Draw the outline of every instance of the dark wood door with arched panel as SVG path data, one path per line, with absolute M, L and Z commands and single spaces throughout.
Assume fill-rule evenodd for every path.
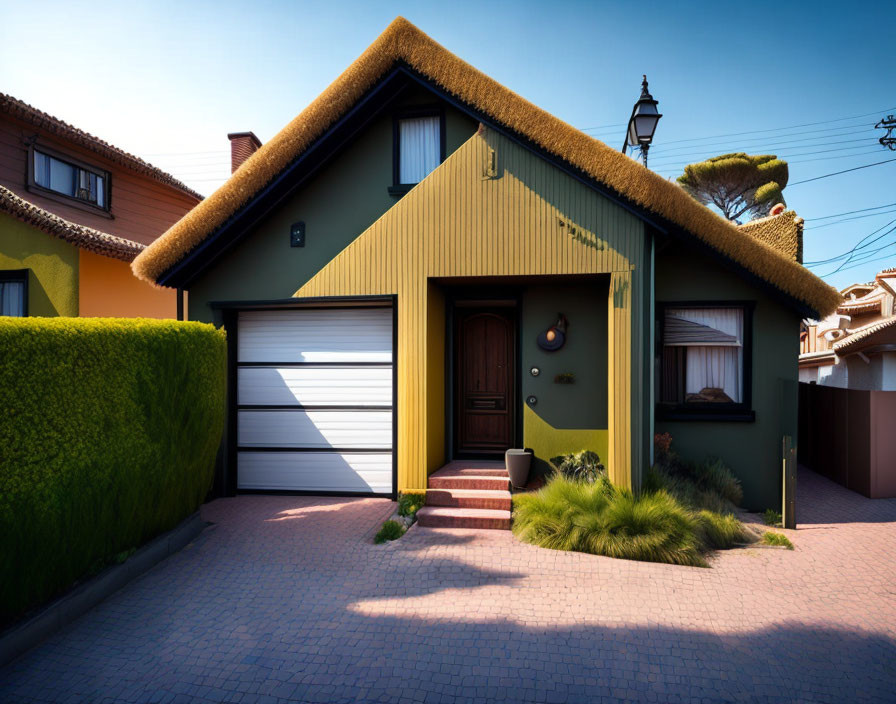
M 513 445 L 514 438 L 516 317 L 514 309 L 469 309 L 457 308 L 455 319 L 455 449 L 458 454 L 500 454 Z

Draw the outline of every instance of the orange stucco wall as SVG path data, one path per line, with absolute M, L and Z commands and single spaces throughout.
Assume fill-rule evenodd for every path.
M 83 317 L 131 317 L 176 318 L 176 293 L 174 289 L 154 288 L 134 276 L 127 262 L 80 250 L 79 257 L 79 315 Z

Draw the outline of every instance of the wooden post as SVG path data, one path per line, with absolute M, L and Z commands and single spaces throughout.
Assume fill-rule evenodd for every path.
M 797 472 L 796 450 L 794 446 L 792 437 L 784 435 L 783 440 L 783 456 L 782 460 L 783 478 L 782 503 L 782 524 L 784 528 L 796 529 L 795 510 L 796 476 Z

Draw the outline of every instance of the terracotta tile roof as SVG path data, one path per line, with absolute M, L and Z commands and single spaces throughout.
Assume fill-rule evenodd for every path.
M 849 300 L 845 301 L 838 307 L 836 313 L 844 315 L 860 315 L 868 313 L 878 313 L 884 316 L 884 305 L 885 301 L 881 298 L 870 301 L 858 300 Z
M 891 343 L 896 344 L 896 316 L 862 327 L 846 338 L 837 342 L 833 346 L 833 350 L 839 354 L 846 352 L 857 351 L 861 347 L 866 347 L 872 344 Z
M 132 265 L 139 278 L 154 281 L 205 240 L 302 153 L 398 63 L 406 65 L 484 115 L 619 194 L 622 198 L 684 229 L 737 264 L 822 316 L 834 310 L 841 301 L 840 294 L 791 258 L 753 237 L 746 237 L 742 231 L 689 196 L 680 186 L 661 177 L 627 156 L 567 124 L 504 87 L 445 49 L 410 23 L 399 16 L 378 39 L 311 104 L 247 160 L 225 184 L 198 205 L 145 250 Z
M 5 212 L 28 224 L 68 242 L 80 248 L 110 257 L 130 262 L 145 249 L 145 245 L 112 235 L 69 221 L 26 201 L 5 187 L 0 186 L 0 211 Z
M 7 94 L 0 93 L 0 112 L 6 113 L 35 126 L 64 138 L 69 141 L 92 151 L 114 162 L 153 179 L 159 182 L 177 189 L 201 201 L 204 197 L 173 176 L 149 163 L 59 119 Z
M 803 248 L 803 229 L 804 221 L 791 209 L 780 214 L 754 220 L 739 226 L 740 231 L 745 232 L 771 246 L 789 258 L 802 264 Z

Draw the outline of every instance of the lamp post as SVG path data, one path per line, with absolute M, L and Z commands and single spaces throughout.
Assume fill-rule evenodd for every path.
M 647 166 L 647 155 L 658 121 L 662 116 L 657 109 L 658 103 L 648 91 L 648 83 L 645 74 L 643 78 L 641 95 L 634 105 L 628 125 L 626 139 L 621 152 L 626 153 L 628 146 L 639 146 L 645 167 Z

